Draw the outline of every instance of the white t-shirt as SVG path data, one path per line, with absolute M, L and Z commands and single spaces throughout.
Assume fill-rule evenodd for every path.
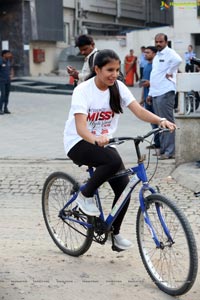
M 88 130 L 97 136 L 105 134 L 111 138 L 116 130 L 117 129 L 118 121 L 120 114 L 117 114 L 112 111 L 109 104 L 110 98 L 110 94 L 109 89 L 103 91 L 97 88 L 93 77 L 77 86 L 74 90 L 72 97 L 71 107 L 68 118 L 65 125 L 64 134 L 64 148 L 67 155 L 68 151 L 83 138 L 77 134 L 74 114 L 81 113 L 87 115 L 87 126 Z M 122 82 L 117 80 L 118 85 L 121 98 L 121 106 L 124 107 L 128 106 L 132 101 L 136 101 L 134 97 L 130 91 Z
M 79 79 L 78 84 L 79 84 L 84 81 L 85 81 L 86 78 L 91 72 L 89 64 L 89 60 L 90 56 L 91 56 L 94 54 L 93 58 L 93 62 L 94 61 L 95 55 L 94 53 L 98 53 L 96 52 L 98 51 L 97 48 L 94 48 L 92 52 L 86 57 L 85 58 L 83 66 L 81 72 L 79 72 L 78 77 Z

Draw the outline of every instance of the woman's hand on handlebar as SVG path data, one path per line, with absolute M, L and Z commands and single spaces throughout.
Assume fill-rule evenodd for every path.
M 177 128 L 176 124 L 173 123 L 165 119 L 161 119 L 159 126 L 162 128 L 167 128 L 171 131 L 169 132 L 172 132 L 177 129 Z
M 109 143 L 109 139 L 107 135 L 102 135 L 100 136 L 99 136 L 95 138 L 95 144 L 101 147 L 103 147 Z

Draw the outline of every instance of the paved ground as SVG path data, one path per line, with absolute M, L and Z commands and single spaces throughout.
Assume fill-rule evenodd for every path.
M 62 142 L 62 134 L 70 103 L 70 96 L 16 93 L 12 93 L 10 99 L 10 109 L 13 114 L 1 116 L 0 121 L 0 226 L 1 230 L 0 241 L 1 262 L 0 283 L 0 299 L 9 300 L 27 300 L 84 299 L 93 298 L 94 293 L 96 299 L 138 299 L 156 300 L 161 299 L 171 300 L 172 297 L 165 295 L 156 288 L 144 270 L 137 248 L 135 234 L 135 217 L 137 209 L 137 199 L 133 199 L 122 229 L 123 233 L 134 242 L 133 250 L 117 254 L 112 252 L 109 245 L 102 246 L 94 244 L 85 255 L 76 259 L 65 255 L 54 245 L 48 234 L 43 221 L 41 209 L 41 193 L 43 184 L 46 178 L 51 172 L 59 170 L 74 174 L 77 179 L 83 176 L 84 170 L 74 166 L 65 157 Z M 189 219 L 199 247 L 200 217 L 200 199 L 193 196 L 193 191 L 183 186 L 172 177 L 176 171 L 174 159 L 160 163 L 157 172 L 152 181 L 152 185 L 158 185 L 163 193 L 173 199 L 182 207 Z M 122 119 L 118 134 L 122 135 L 127 134 L 127 127 L 130 135 L 142 134 L 150 129 L 149 125 L 139 121 L 126 112 Z M 190 292 L 178 299 L 193 300 L 200 299 L 200 279 L 199 274 L 194 286 Z M 120 150 L 125 157 L 125 162 L 128 167 L 131 161 L 137 160 L 130 145 L 124 146 Z M 151 156 L 152 163 L 149 168 L 149 176 L 154 172 L 156 159 Z M 111 196 L 108 189 L 108 196 L 105 201 L 106 207 L 109 206 Z M 140 94 L 139 89 L 135 89 L 134 92 L 138 98 Z M 142 151 L 146 151 L 144 144 Z M 193 164 L 190 169 L 194 170 Z

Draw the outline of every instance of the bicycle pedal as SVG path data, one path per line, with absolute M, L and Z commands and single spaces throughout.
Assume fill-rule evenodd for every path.
M 113 251 L 120 252 L 124 251 L 126 249 L 121 249 L 114 245 L 111 246 L 113 247 L 111 247 Z

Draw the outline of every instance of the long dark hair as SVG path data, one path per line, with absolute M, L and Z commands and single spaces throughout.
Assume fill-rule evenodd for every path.
M 119 56 L 112 50 L 106 49 L 104 50 L 98 51 L 98 52 L 95 57 L 94 62 L 94 66 L 98 66 L 100 69 L 109 63 L 114 60 L 118 60 L 120 64 L 121 62 Z M 114 112 L 120 114 L 118 113 L 123 113 L 123 110 L 121 106 L 120 96 L 119 89 L 117 82 L 115 82 L 113 86 L 109 86 L 110 96 L 110 106 L 113 111 Z M 93 77 L 97 75 L 96 74 L 93 67 L 93 69 L 92 73 L 88 76 L 88 79 Z

